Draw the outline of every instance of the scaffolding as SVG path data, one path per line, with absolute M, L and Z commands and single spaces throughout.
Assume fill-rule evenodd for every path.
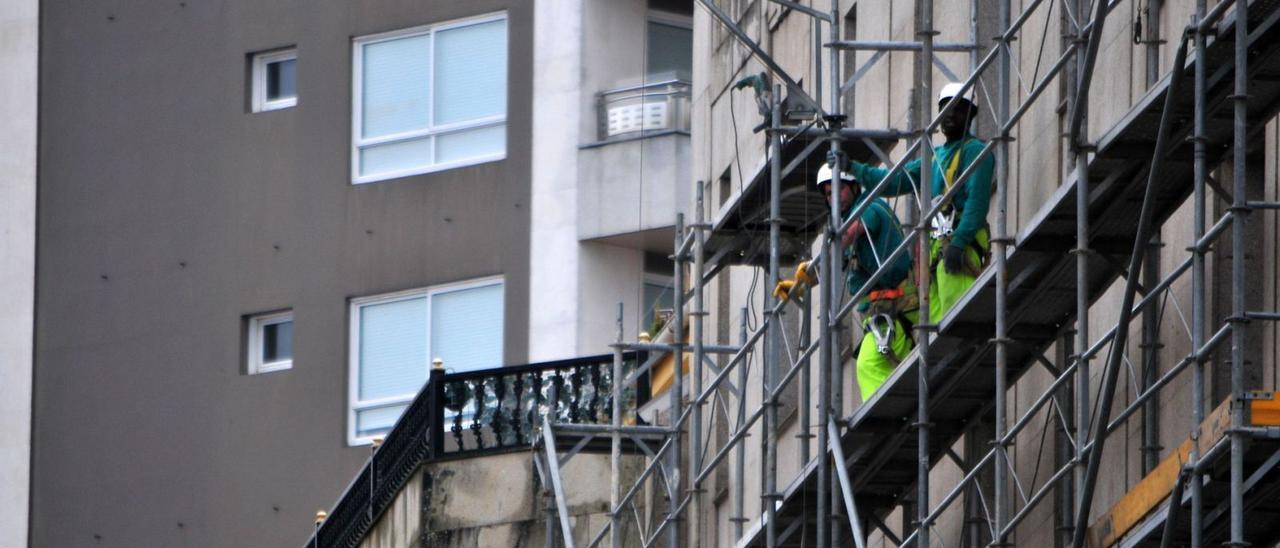
M 809 94 L 713 0 L 696 2 L 767 70 L 769 83 L 760 95 L 767 110 L 768 164 L 731 207 L 756 207 L 766 217 L 725 214 L 714 224 L 706 220 L 703 185 L 698 184 L 694 223 L 677 216 L 673 256 L 676 297 L 669 342 L 623 342 L 620 313 L 612 380 L 612 422 L 589 429 L 545 419 L 536 460 L 548 491 L 547 544 L 575 545 L 558 468 L 595 436 L 609 437 L 612 463 L 609 521 L 591 535 L 588 546 L 700 546 L 706 538 L 707 480 L 723 467 L 728 473 L 737 546 L 863 546 L 873 529 L 893 544 L 931 546 L 932 525 L 957 501 L 964 505 L 966 545 L 1006 546 L 1016 527 L 1044 500 L 1055 501 L 1056 545 L 1249 545 L 1251 539 L 1275 540 L 1280 527 L 1245 515 L 1280 510 L 1280 428 L 1271 416 L 1275 395 L 1247 391 L 1245 376 L 1247 322 L 1280 320 L 1277 312 L 1250 309 L 1247 302 L 1246 227 L 1251 212 L 1280 209 L 1280 204 L 1247 199 L 1246 144 L 1280 107 L 1280 0 L 1197 0 L 1194 19 L 1186 26 L 1167 76 L 1148 57 L 1148 92 L 1117 124 L 1091 143 L 1087 126 L 1091 85 L 1107 17 L 1120 0 L 1028 0 L 1016 15 L 1009 0 L 973 0 L 969 43 L 935 42 L 934 0 L 915 0 L 914 41 L 843 40 L 839 0 L 827 11 L 785 0 L 768 1 L 813 19 L 816 97 Z M 844 417 L 842 325 L 886 269 L 878 270 L 857 293 L 843 300 L 839 237 L 872 201 L 868 198 L 846 216 L 838 192 L 812 209 L 816 193 L 804 191 L 807 168 L 826 163 L 838 179 L 847 159 L 880 160 L 893 168 L 868 194 L 878 197 L 911 158 L 931 166 L 932 136 L 956 101 L 934 112 L 934 70 L 939 52 L 969 52 L 971 68 L 960 91 L 987 90 L 995 126 L 979 157 L 995 157 L 991 262 L 962 300 L 942 318 L 929 318 L 929 261 L 916 259 L 913 274 L 921 300 L 914 349 L 875 395 Z M 1010 144 L 1018 123 L 1050 86 L 1063 86 L 1071 175 L 1017 235 L 1008 228 Z M 1163 502 L 1103 533 L 1090 529 L 1102 455 L 1109 436 L 1140 411 L 1144 417 L 1143 470 Z M 914 54 L 912 126 L 903 130 L 846 127 L 841 98 L 887 50 Z M 766 269 L 762 322 L 732 347 L 705 343 L 706 284 L 734 263 Z M 784 261 L 794 262 L 810 249 L 804 238 L 816 227 L 822 243 L 812 262 L 824 283 L 814 289 L 817 341 L 811 336 L 809 300 L 804 300 L 799 341 L 784 341 L 780 317 L 788 303 L 771 295 Z M 1056 4 L 1067 35 L 1061 54 L 1023 95 L 1013 93 L 1013 40 L 1061 39 L 1022 32 L 1029 19 Z M 1056 468 L 1028 493 L 1013 472 L 1008 450 L 1041 412 L 1055 419 Z M 930 169 L 923 169 L 903 242 L 881 264 L 910 253 L 928 258 L 930 222 L 973 174 L 975 162 L 935 201 Z M 1186 329 L 1191 351 L 1163 374 L 1153 366 L 1166 299 L 1175 282 L 1189 273 L 1192 305 Z M 662 426 L 626 424 L 622 393 L 666 355 L 674 372 Z M 1189 441 L 1162 463 L 1155 435 L 1160 391 L 1190 369 Z M 797 480 L 781 487 L 778 478 L 779 399 L 801 385 L 798 412 L 801 437 L 814 434 L 817 452 L 802 438 Z M 1161 278 L 1156 274 L 1157 228 L 1190 196 L 1195 211 L 1188 257 Z M 1230 316 L 1209 330 L 1207 254 L 1230 232 Z M 1140 391 L 1124 409 L 1113 411 L 1121 371 L 1129 367 L 1125 346 L 1135 316 L 1143 327 Z M 1207 414 L 1206 361 L 1229 340 L 1230 397 Z M 1118 278 L 1124 279 L 1116 324 L 1095 341 L 1090 334 L 1090 306 Z M 1045 368 L 1053 379 L 1023 412 L 1009 416 L 1009 387 L 1036 366 Z M 747 516 L 745 454 L 750 432 L 758 427 L 760 513 Z M 978 4 L 996 7 L 999 32 L 985 51 L 978 39 Z M 938 492 L 929 474 L 941 459 L 952 459 L 964 473 L 958 483 Z M 748 409 L 748 362 L 762 356 L 759 402 Z M 1205 215 L 1210 183 L 1231 205 L 1211 226 Z M 646 458 L 639 474 L 623 483 L 623 447 Z M 624 377 L 623 352 L 650 351 L 653 357 Z M 1230 191 L 1210 179 L 1210 171 L 1230 154 Z M 842 75 L 845 54 L 876 52 L 858 71 Z M 717 409 L 733 419 L 723 440 L 715 440 L 710 426 Z M 977 442 L 970 418 L 994 417 L 994 430 Z M 814 113 L 809 124 L 785 126 L 787 107 Z M 884 521 L 895 507 L 905 516 L 900 537 Z M 904 139 L 905 152 L 897 163 L 889 160 L 885 145 Z M 950 449 L 963 436 L 977 450 L 962 459 Z M 1091 390 L 1092 367 L 1102 357 L 1101 385 Z M 767 227 L 767 246 L 760 245 L 751 224 Z M 812 368 L 816 366 L 817 392 L 810 401 Z M 689 354 L 689 378 L 680 373 Z

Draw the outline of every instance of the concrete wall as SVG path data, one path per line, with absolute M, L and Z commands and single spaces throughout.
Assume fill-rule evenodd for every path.
M 0 546 L 26 546 L 28 539 L 33 359 L 36 229 L 36 206 L 39 4 L 36 0 L 9 1 L 0 18 L 0 83 L 0 138 L 0 196 L 0 325 L 5 326 L 0 332 L 0 509 Z
M 505 276 L 505 360 L 517 364 L 527 360 L 530 192 L 533 8 L 528 3 L 503 1 L 406 3 L 198 2 L 166 4 L 45 2 L 41 12 L 39 258 L 31 543 L 40 546 L 296 545 L 308 536 L 313 512 L 330 504 L 367 457 L 368 448 L 346 448 L 348 298 L 492 275 Z M 351 38 L 501 10 L 508 12 L 510 54 L 506 160 L 359 186 L 350 185 Z M 294 366 L 289 371 L 251 376 L 242 375 L 242 316 L 292 306 L 295 315 Z M 249 52 L 298 45 L 298 107 L 259 114 L 247 113 L 245 76 Z
M 665 135 L 613 143 L 603 143 L 584 148 L 580 151 L 578 172 L 581 180 L 578 190 L 578 234 L 580 239 L 594 239 L 671 227 L 677 213 L 685 213 L 687 222 L 692 222 L 693 182 L 689 179 L 690 141 L 688 134 L 670 133 Z
M 536 0 L 532 3 L 534 12 L 533 64 L 540 69 L 533 75 L 532 100 L 538 107 L 533 114 L 533 136 L 531 223 L 528 237 L 530 256 L 540 259 L 530 264 L 530 285 L 540 289 L 529 296 L 529 360 L 542 361 L 571 357 L 577 347 L 576 332 L 578 323 L 577 302 L 565 296 L 577 294 L 578 244 L 576 225 L 578 166 L 577 145 L 582 139 L 578 132 L 584 91 L 579 84 L 582 72 L 583 0 Z
M 384 515 L 379 519 L 361 544 L 362 548 L 397 548 L 415 545 L 454 548 L 517 547 L 544 546 L 547 532 L 546 509 L 548 501 L 544 496 L 544 488 L 528 452 L 430 463 L 416 472 Z M 562 470 L 562 483 L 575 544 L 584 546 L 608 521 L 609 484 L 597 479 L 609 476 L 609 455 L 581 453 L 565 464 Z M 642 462 L 628 456 L 624 461 L 625 477 L 636 477 Z M 557 520 L 551 533 L 559 540 L 563 535 Z M 639 546 L 628 541 L 625 546 Z

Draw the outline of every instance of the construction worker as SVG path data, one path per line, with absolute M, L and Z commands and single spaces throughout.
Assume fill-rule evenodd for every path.
M 888 265 L 887 269 L 868 290 L 857 308 L 863 317 L 864 336 L 857 354 L 856 379 L 864 403 L 885 382 L 897 364 L 914 346 L 908 326 L 916 321 L 918 302 L 909 275 L 911 268 L 911 254 L 905 253 Z M 852 296 L 859 291 L 905 238 L 894 211 L 884 200 L 876 198 L 842 234 L 843 254 L 846 287 Z M 842 175 L 843 183 L 833 185 L 830 166 L 823 165 L 814 182 L 828 200 L 833 191 L 839 192 L 846 219 L 859 203 L 861 189 L 847 172 Z M 780 281 L 774 293 L 782 300 L 799 293 L 806 286 L 817 285 L 818 279 L 808 272 L 809 264 L 805 261 L 798 266 L 794 279 Z
M 932 194 L 936 205 L 943 195 L 957 183 L 957 179 L 976 161 L 972 174 L 961 185 L 950 202 L 932 220 L 930 251 L 930 271 L 933 276 L 929 291 L 929 319 L 936 323 L 950 310 L 973 284 L 989 259 L 990 235 L 986 220 L 993 188 L 993 158 L 989 155 L 978 161 L 979 153 L 986 145 L 969 131 L 979 108 L 972 99 L 972 91 L 964 96 L 958 96 L 963 84 L 950 82 L 942 88 L 937 101 L 940 109 L 952 101 L 959 102 L 939 124 L 946 142 L 934 148 L 932 172 Z M 921 172 L 920 160 L 914 160 L 888 181 L 883 195 L 900 195 L 913 193 Z M 858 182 L 867 189 L 873 188 L 889 173 L 888 169 L 852 162 L 851 171 Z

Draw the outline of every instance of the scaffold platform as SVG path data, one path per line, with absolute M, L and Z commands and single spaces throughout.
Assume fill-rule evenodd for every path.
M 1008 378 L 1010 385 L 1038 363 L 1038 358 L 1072 325 L 1076 311 L 1076 183 L 1073 177 L 1060 186 L 1018 235 L 1007 260 L 1009 313 Z M 1131 252 L 1161 117 L 1172 75 L 1166 75 L 1118 122 L 1100 138 L 1089 164 L 1089 301 L 1094 302 L 1122 275 Z M 990 412 L 995 398 L 995 270 L 988 267 L 962 301 L 941 320 L 929 351 L 929 462 L 936 464 L 976 419 Z M 898 367 L 881 389 L 843 422 L 842 444 L 859 514 L 882 520 L 898 505 L 914 495 L 919 459 L 915 421 L 920 357 L 913 352 Z M 1280 107 L 1280 1 L 1268 0 L 1249 3 L 1249 133 L 1255 136 Z M 1216 37 L 1208 41 L 1207 116 L 1208 165 L 1215 165 L 1229 154 L 1233 135 L 1232 102 L 1233 85 L 1234 17 L 1219 22 Z M 1193 191 L 1192 142 L 1194 95 L 1187 93 L 1174 97 L 1172 146 L 1154 193 L 1156 226 L 1169 218 Z M 777 511 L 779 546 L 815 546 L 812 509 L 816 507 L 816 459 L 782 492 Z M 1259 453 L 1247 461 L 1246 477 L 1259 472 L 1262 465 L 1276 466 L 1275 444 L 1255 443 Z M 763 516 L 753 520 L 738 546 L 764 546 Z M 1189 82 L 1195 59 L 1190 54 L 1183 69 Z M 1273 511 L 1255 504 L 1253 510 Z M 1226 500 L 1220 492 L 1213 501 Z

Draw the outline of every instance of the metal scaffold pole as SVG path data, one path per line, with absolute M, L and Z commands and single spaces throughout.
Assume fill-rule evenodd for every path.
M 919 548 L 930 547 L 929 450 L 930 421 L 929 412 L 929 354 L 931 337 L 940 318 L 933 318 L 930 312 L 930 260 L 918 259 L 930 257 L 930 238 L 918 237 L 917 242 L 916 267 L 920 318 L 917 335 L 917 345 L 919 349 L 916 428 L 917 432 L 917 493 L 915 502 Z M 933 28 L 933 0 L 917 0 L 917 35 L 922 45 L 917 64 L 918 121 L 933 119 L 933 45 L 936 32 Z M 932 124 L 921 123 L 922 132 L 919 153 L 920 167 L 920 208 L 922 212 L 932 206 L 933 172 Z M 926 215 L 920 214 L 918 230 L 920 234 L 927 234 L 931 224 Z
M 843 416 L 844 409 L 843 396 L 843 365 L 840 331 L 841 318 L 833 317 L 833 324 L 824 327 L 831 330 L 831 349 L 832 353 L 829 406 L 833 417 Z M 830 113 L 838 115 L 841 129 L 847 126 L 847 119 L 844 115 L 845 110 L 842 106 L 840 89 L 842 76 L 839 50 L 832 48 L 829 52 L 828 102 Z M 841 497 L 838 476 L 833 470 L 827 477 L 829 487 L 827 505 L 830 517 L 825 526 L 831 546 L 840 546 L 842 534 L 837 519 L 841 511 Z M 828 23 L 830 39 L 836 41 L 841 40 L 841 14 L 839 0 L 833 0 Z M 831 259 L 833 277 L 831 276 L 832 306 L 838 306 L 842 285 L 834 282 L 842 277 L 842 263 L 835 258 L 843 255 L 832 254 Z M 840 164 L 845 162 L 842 138 L 834 138 L 831 143 L 838 154 Z M 842 240 L 838 237 L 831 248 L 836 251 L 841 251 Z M 848 167 L 842 164 L 838 171 L 833 170 L 833 177 L 838 177 Z M 832 460 L 834 466 L 843 467 L 845 463 Z M 827 444 L 840 443 L 840 439 L 829 439 Z M 820 445 L 820 451 L 826 453 L 829 447 Z M 828 429 L 831 425 L 831 419 L 828 419 Z M 848 207 L 841 203 L 840 208 Z M 816 51 L 814 57 L 820 57 Z
M 822 265 L 822 278 L 828 281 L 819 288 L 818 315 L 818 458 L 817 483 L 818 504 L 817 521 L 814 525 L 819 547 L 827 547 L 828 537 L 827 532 L 831 526 L 831 517 L 828 512 L 831 496 L 828 491 L 828 480 L 831 476 L 831 459 L 827 450 L 828 439 L 827 426 L 831 418 L 831 385 L 832 353 L 840 352 L 831 341 L 831 308 L 835 305 L 836 277 L 835 253 L 836 238 L 832 236 L 840 223 L 840 169 L 838 142 L 832 140 L 831 160 L 831 199 L 828 203 L 832 212 L 827 224 L 827 236 L 824 245 L 828 249 Z
M 623 376 L 623 304 L 619 302 L 616 323 L 616 340 L 613 351 L 613 359 L 611 375 L 611 397 L 612 401 L 611 418 L 612 428 L 610 454 L 611 475 L 610 496 L 610 536 L 612 548 L 622 548 L 623 542 L 620 511 L 621 489 L 621 443 Z
M 1007 246 L 1011 243 L 1008 233 L 1007 220 L 1009 173 L 1009 160 L 1008 153 L 1010 133 L 1006 130 L 993 138 L 998 139 L 995 164 L 996 171 L 997 199 L 995 217 L 995 237 L 991 239 L 996 280 L 995 367 L 995 438 L 997 442 L 994 480 L 995 504 L 994 529 L 997 535 L 992 541 L 995 546 L 1005 545 L 1005 538 L 1002 533 L 1008 520 L 1009 502 L 1007 480 L 1009 466 L 1004 442 L 1007 426 L 1006 412 L 1008 347 L 1007 304 L 1008 279 L 1006 269 Z M 1008 41 L 996 45 L 1003 49 L 999 66 L 996 113 L 999 127 L 1006 129 L 1010 113 L 1011 48 Z M 1010 23 L 1010 0 L 1000 0 L 999 9 L 1000 28 L 1007 28 Z
M 832 441 L 829 434 L 831 417 L 841 411 L 832 407 L 833 383 L 840 381 L 840 351 L 836 336 L 838 328 L 832 326 L 832 310 L 839 302 L 840 284 L 836 283 L 838 273 L 839 241 L 836 231 L 841 224 L 841 208 L 839 192 L 832 192 L 829 202 L 829 216 L 824 238 L 825 259 L 822 265 L 822 278 L 827 281 L 820 290 L 819 309 L 819 341 L 818 420 L 817 431 L 818 443 L 817 490 L 816 539 L 818 548 L 830 547 L 831 538 L 832 462 L 827 448 Z M 839 131 L 843 125 L 843 117 L 830 115 L 826 120 L 831 137 L 828 156 L 833 182 L 842 180 L 843 167 Z M 840 100 L 839 51 L 831 47 L 827 65 L 828 107 L 831 113 L 840 113 Z M 840 9 L 839 0 L 832 0 L 828 24 L 828 42 L 840 40 L 838 25 Z M 845 463 L 834 463 L 841 467 Z
M 684 303 L 684 249 L 685 227 L 683 213 L 678 213 L 676 217 L 673 264 L 673 287 L 674 295 L 670 334 L 673 351 L 672 374 L 672 384 L 669 395 L 672 435 L 668 470 L 670 487 L 666 521 L 671 521 L 665 532 L 669 548 L 676 548 L 680 547 L 679 520 L 679 507 L 684 479 L 681 473 L 681 461 L 683 454 L 681 448 L 681 437 L 682 425 L 679 421 L 683 415 L 683 391 L 684 325 L 683 321 Z M 698 440 L 690 440 L 693 444 Z
M 770 113 L 769 153 L 770 184 L 769 197 L 769 250 L 768 269 L 764 294 L 764 309 L 767 332 L 763 342 L 764 354 L 762 362 L 762 403 L 765 409 L 761 440 L 764 470 L 761 479 L 761 504 L 765 513 L 767 548 L 773 548 L 777 545 L 776 504 L 780 497 L 777 492 L 777 448 L 778 426 L 777 402 L 773 394 L 778 379 L 779 357 L 781 348 L 779 308 L 772 290 L 778 284 L 780 267 L 779 263 L 781 230 L 781 133 L 777 131 L 781 124 L 781 86 L 774 86 L 769 93 Z
M 1193 132 L 1194 150 L 1194 167 L 1193 242 L 1200 242 L 1205 233 L 1207 161 L 1206 108 L 1205 100 L 1206 86 L 1206 33 L 1200 26 L 1207 13 L 1207 0 L 1197 0 L 1195 17 L 1194 110 Z M 1199 436 L 1200 426 L 1204 419 L 1205 388 L 1204 381 L 1204 359 L 1197 354 L 1195 358 L 1191 395 L 1192 413 L 1191 435 L 1192 443 L 1188 461 L 1190 471 L 1189 484 L 1191 491 L 1190 535 L 1192 548 L 1202 548 L 1203 512 L 1203 491 L 1200 476 L 1197 470 L 1201 453 Z M 1193 262 L 1192 271 L 1192 349 L 1198 349 L 1205 343 L 1206 270 L 1204 249 L 1194 245 L 1191 249 Z
M 735 443 L 733 482 L 734 513 L 733 524 L 735 541 L 742 538 L 744 526 L 746 520 L 745 513 L 745 443 Z M 748 370 L 745 364 L 738 364 L 737 370 L 738 402 L 735 429 L 741 429 L 746 422 L 746 406 L 745 399 Z M 741 346 L 746 347 L 748 339 L 747 320 L 748 309 L 744 307 L 739 310 L 740 332 L 739 341 Z
M 1071 149 L 1075 164 L 1076 189 L 1076 247 L 1072 250 L 1076 260 L 1076 334 L 1075 357 L 1077 361 L 1076 388 L 1076 448 L 1074 477 L 1076 494 L 1083 492 L 1085 469 L 1084 445 L 1090 430 L 1090 359 L 1087 353 L 1089 346 L 1089 246 L 1088 191 L 1087 98 L 1075 92 L 1085 76 L 1085 60 L 1077 54 L 1073 62 L 1075 69 L 1066 92 L 1070 118 L 1075 123 L 1069 135 Z M 1088 1 L 1075 0 L 1071 5 L 1075 14 L 1074 18 L 1064 12 L 1064 19 L 1074 24 L 1073 35 L 1077 53 L 1086 41 L 1081 24 L 1088 15 Z M 1080 503 L 1078 499 L 1075 504 L 1075 514 L 1079 513 Z
M 692 381 L 692 393 L 699 395 L 703 392 L 703 383 L 705 351 L 704 344 L 704 322 L 706 314 L 703 282 L 705 233 L 704 186 L 700 180 L 696 186 L 695 216 L 693 254 L 693 310 L 691 314 L 693 320 L 692 333 L 693 354 Z M 700 400 L 692 402 L 690 436 L 690 459 L 689 468 L 693 471 L 691 489 L 690 546 L 696 547 L 701 546 L 703 534 L 702 500 L 704 491 L 698 478 L 704 460 L 703 449 L 703 417 L 702 412 L 703 402 Z
M 1233 106 L 1234 116 L 1233 139 L 1233 203 L 1230 209 L 1232 221 L 1232 314 L 1228 321 L 1231 327 L 1231 378 L 1230 485 L 1230 546 L 1247 546 L 1244 537 L 1244 503 L 1243 492 L 1244 470 L 1244 374 L 1247 319 L 1245 305 L 1245 291 L 1246 223 L 1249 211 L 1247 199 L 1246 168 L 1248 113 L 1248 1 L 1238 0 L 1235 4 L 1234 83 Z

